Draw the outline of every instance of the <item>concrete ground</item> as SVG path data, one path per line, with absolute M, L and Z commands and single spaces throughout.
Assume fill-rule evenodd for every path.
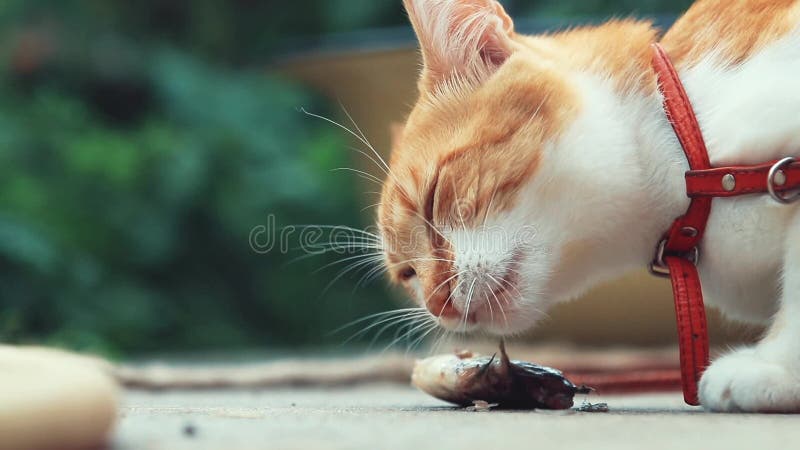
M 451 407 L 410 387 L 394 384 L 375 384 L 348 388 L 303 388 L 279 390 L 127 392 L 112 447 L 119 450 L 160 449 L 396 449 L 409 450 L 432 449 L 494 449 L 515 448 L 538 449 L 571 448 L 612 449 L 753 449 L 794 448 L 800 441 L 800 417 L 779 415 L 733 415 L 709 414 L 683 404 L 680 393 L 610 397 L 588 396 L 591 403 L 607 402 L 610 408 L 607 414 L 569 411 L 473 412 Z M 583 396 L 577 396 L 576 405 L 584 401 Z

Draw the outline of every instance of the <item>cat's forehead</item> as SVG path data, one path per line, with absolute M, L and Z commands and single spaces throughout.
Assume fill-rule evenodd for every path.
M 392 174 L 383 195 L 387 204 L 385 222 L 415 223 L 403 214 L 425 213 L 425 203 L 433 201 L 432 219 L 439 221 L 453 220 L 459 212 L 477 218 L 491 212 L 507 210 L 513 206 L 523 185 L 537 173 L 545 149 L 574 118 L 579 106 L 569 83 L 552 70 L 532 70 L 528 61 L 512 59 L 484 85 L 468 89 L 455 87 L 448 91 L 422 92 L 393 151 L 391 162 Z
M 421 92 L 410 114 L 403 133 L 401 143 L 395 151 L 402 154 L 423 152 L 435 150 L 439 155 L 487 145 L 520 132 L 530 131 L 528 138 L 533 141 L 554 138 L 573 117 L 578 105 L 576 89 L 561 71 L 528 55 L 519 54 L 514 56 L 490 78 L 477 86 L 456 80 Z

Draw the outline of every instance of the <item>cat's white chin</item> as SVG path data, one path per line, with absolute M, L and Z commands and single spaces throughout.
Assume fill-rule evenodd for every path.
M 438 325 L 447 330 L 462 333 L 486 333 L 500 337 L 518 335 L 532 328 L 538 322 L 538 317 L 533 317 L 520 309 L 515 303 L 511 303 L 502 310 L 498 310 L 497 305 L 490 309 L 486 303 L 478 308 L 472 309 L 468 315 L 438 317 Z

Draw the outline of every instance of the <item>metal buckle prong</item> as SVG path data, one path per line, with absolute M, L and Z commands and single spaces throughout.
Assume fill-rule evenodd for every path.
M 655 257 L 649 266 L 649 270 L 652 275 L 659 277 L 666 278 L 670 278 L 670 270 L 664 259 L 666 255 L 666 248 L 668 240 L 664 237 L 659 243 L 656 249 Z M 695 246 L 684 256 L 696 266 L 699 264 L 700 252 L 699 247 Z

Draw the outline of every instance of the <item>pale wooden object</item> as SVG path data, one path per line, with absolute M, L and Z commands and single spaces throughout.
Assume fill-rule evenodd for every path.
M 116 418 L 118 402 L 117 384 L 110 375 L 110 365 L 96 359 L 71 354 L 53 349 L 0 346 L 0 450 L 55 449 L 74 449 L 97 448 L 105 445 Z

